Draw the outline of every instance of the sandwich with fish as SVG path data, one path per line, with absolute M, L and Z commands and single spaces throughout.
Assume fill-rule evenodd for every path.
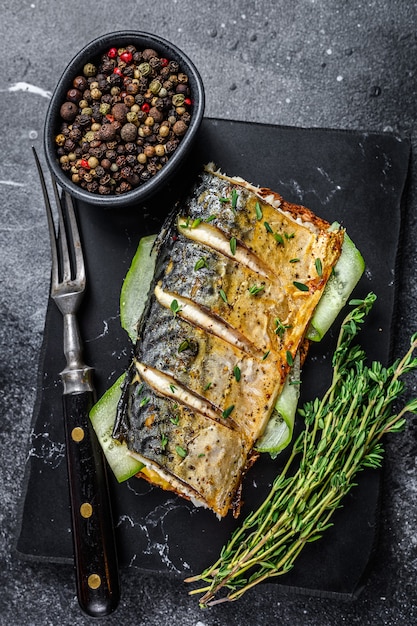
M 307 208 L 287 202 L 278 193 L 223 174 L 211 164 L 205 167 L 186 199 L 177 203 L 158 236 L 142 240 L 121 291 L 121 319 L 134 344 L 130 367 L 94 407 L 90 416 L 107 458 L 119 482 L 136 475 L 212 510 L 220 519 L 231 511 L 238 516 L 241 502 L 242 479 L 261 453 L 275 455 L 289 443 L 298 401 L 301 369 L 312 341 L 320 341 L 344 305 L 364 270 L 363 258 L 340 224 L 324 221 Z

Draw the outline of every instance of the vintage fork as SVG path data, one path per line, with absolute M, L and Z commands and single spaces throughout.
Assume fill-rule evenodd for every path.
M 33 147 L 35 160 L 39 175 L 47 213 L 52 258 L 51 295 L 63 316 L 64 338 L 64 352 L 67 364 L 61 375 L 63 383 L 63 406 L 72 525 L 77 592 L 80 607 L 88 614 L 95 617 L 108 615 L 115 609 L 119 601 L 119 578 L 116 548 L 104 457 L 89 418 L 89 411 L 94 401 L 94 391 L 92 379 L 92 368 L 84 364 L 82 357 L 82 345 L 76 315 L 85 289 L 86 279 L 82 249 L 72 199 L 68 193 L 64 193 L 61 199 L 53 177 L 52 182 L 58 213 L 59 236 L 56 235 L 52 209 L 45 180 L 37 153 Z

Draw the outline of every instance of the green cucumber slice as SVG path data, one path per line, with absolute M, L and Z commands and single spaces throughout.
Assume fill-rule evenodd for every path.
M 287 379 L 263 434 L 256 443 L 255 448 L 258 452 L 269 453 L 273 459 L 291 442 L 300 392 L 300 356 L 298 352 L 294 360 L 294 364 Z
M 126 374 L 124 372 L 117 380 L 104 394 L 96 404 L 92 408 L 90 412 L 90 418 L 98 439 L 108 463 L 119 483 L 123 482 L 137 473 L 144 467 L 143 464 L 127 454 L 127 447 L 125 443 L 122 443 L 112 438 L 112 432 L 117 409 L 117 405 L 121 395 L 121 387 Z
M 316 308 L 307 331 L 306 337 L 311 340 L 316 342 L 320 341 L 333 323 L 342 309 L 346 304 L 352 292 L 362 275 L 365 269 L 365 262 L 361 254 L 345 231 L 341 254 L 328 281 L 322 296 Z M 335 223 L 330 227 L 333 229 L 339 228 L 339 224 Z
M 139 245 L 123 283 L 120 296 L 120 315 L 122 328 L 127 332 L 132 342 L 135 343 L 137 338 L 137 325 L 145 306 L 148 294 L 154 273 L 156 258 L 156 250 L 154 246 L 156 235 L 149 235 L 140 240 Z

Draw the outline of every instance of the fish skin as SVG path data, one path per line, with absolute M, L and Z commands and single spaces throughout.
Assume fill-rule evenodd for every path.
M 232 507 L 255 442 L 264 429 L 289 371 L 288 350 L 294 357 L 303 340 L 304 332 L 340 252 L 343 239 L 343 231 L 328 232 L 328 224 L 303 207 L 290 205 L 268 190 L 255 188 L 243 181 L 206 171 L 200 178 L 186 201 L 169 217 L 158 242 L 158 253 L 152 291 L 139 325 L 134 357 L 123 391 L 113 435 L 126 442 L 131 453 L 162 475 L 175 491 L 207 506 L 223 517 Z M 322 258 L 322 272 L 318 275 L 315 259 Z M 293 282 L 303 282 L 309 291 L 301 291 Z M 285 328 L 282 334 L 277 332 L 277 318 Z M 251 295 L 250 288 L 257 285 L 262 290 Z M 293 262 L 298 257 L 304 262 Z

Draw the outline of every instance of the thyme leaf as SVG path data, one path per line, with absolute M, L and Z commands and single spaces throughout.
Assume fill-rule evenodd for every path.
M 185 458 L 187 455 L 187 450 L 178 445 L 177 445 L 175 449 L 177 453 L 181 458 Z
M 265 287 L 264 285 L 258 286 L 255 284 L 248 288 L 248 290 L 250 295 L 256 295 L 264 291 Z
M 291 453 L 284 467 L 276 477 L 264 502 L 242 522 L 222 549 L 218 560 L 199 575 L 189 578 L 187 582 L 204 581 L 204 586 L 189 593 L 203 594 L 199 601 L 202 608 L 225 600 L 234 601 L 259 583 L 283 574 L 292 569 L 300 553 L 308 543 L 321 540 L 332 523 L 332 516 L 340 507 L 343 499 L 357 481 L 357 476 L 365 467 L 380 468 L 383 458 L 382 438 L 388 433 L 395 433 L 404 428 L 406 413 L 417 414 L 417 397 L 401 405 L 399 401 L 405 390 L 404 375 L 417 369 L 417 333 L 411 337 L 409 349 L 402 358 L 385 367 L 377 361 L 369 365 L 366 353 L 355 340 L 377 297 L 370 292 L 364 300 L 355 300 L 341 327 L 332 360 L 333 374 L 329 387 L 322 397 L 306 402 L 299 411 L 306 426 L 293 443 Z M 227 594 L 217 599 L 220 590 Z
M 259 222 L 262 219 L 263 215 L 262 209 L 260 204 L 257 200 L 255 207 L 256 217 Z
M 231 405 L 222 412 L 222 417 L 224 418 L 228 418 L 231 414 L 234 409 L 234 405 Z
M 223 289 L 220 289 L 219 292 L 219 294 L 223 301 L 227 304 L 228 304 L 227 296 Z
M 182 310 L 177 300 L 175 299 L 173 299 L 170 305 L 170 308 L 174 315 L 175 316 Z
M 293 281 L 293 285 L 299 290 L 303 292 L 308 292 L 309 290 L 309 289 L 308 285 L 305 284 L 297 281 Z
M 195 264 L 194 266 L 194 270 L 197 271 L 205 267 L 208 267 L 207 259 L 205 257 L 201 257 Z

